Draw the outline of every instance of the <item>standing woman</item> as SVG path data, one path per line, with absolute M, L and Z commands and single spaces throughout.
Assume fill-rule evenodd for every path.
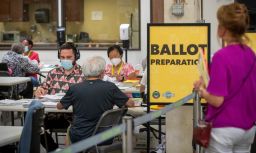
M 108 58 L 110 59 L 111 64 L 108 64 L 105 69 L 105 75 L 113 79 L 108 79 L 110 80 L 117 81 L 119 82 L 124 81 L 128 79 L 132 79 L 136 78 L 136 74 L 134 69 L 133 66 L 127 63 L 126 63 L 122 60 L 123 52 L 123 51 L 119 45 L 114 45 L 110 47 L 109 47 L 107 51 Z
M 210 81 L 208 86 L 206 89 L 202 80 L 195 82 L 194 87 L 198 90 L 201 97 L 205 98 L 208 103 L 208 109 L 206 115 L 206 121 L 212 122 L 213 127 L 211 133 L 210 143 L 208 148 L 206 149 L 206 153 L 250 153 L 250 147 L 253 141 L 255 133 L 255 129 L 254 125 L 256 120 L 256 66 L 255 62 L 256 60 L 255 55 L 251 48 L 246 45 L 246 38 L 245 33 L 249 25 L 248 11 L 245 5 L 237 3 L 227 4 L 218 8 L 217 17 L 219 23 L 218 28 L 218 37 L 222 39 L 226 42 L 226 46 L 216 52 L 213 57 L 210 69 Z

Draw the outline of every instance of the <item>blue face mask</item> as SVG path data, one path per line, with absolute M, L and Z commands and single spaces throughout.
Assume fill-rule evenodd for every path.
M 73 68 L 73 61 L 71 60 L 61 60 L 61 65 L 65 70 L 69 70 Z

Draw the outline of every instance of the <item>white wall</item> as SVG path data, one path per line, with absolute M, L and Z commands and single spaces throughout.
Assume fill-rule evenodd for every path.
M 192 143 L 193 120 L 193 106 L 183 106 L 167 113 L 166 116 L 166 152 L 169 153 L 189 153 L 193 152 Z M 233 0 L 204 0 L 203 3 L 203 10 L 204 18 L 206 22 L 211 23 L 211 52 L 214 53 L 220 47 L 218 43 L 216 35 L 217 27 L 216 12 L 220 5 L 222 5 L 228 3 L 233 2 Z
M 205 19 L 206 23 L 211 23 L 211 40 L 210 38 L 211 46 L 211 54 L 214 54 L 221 46 L 222 45 L 218 42 L 217 35 L 217 28 L 218 24 L 216 16 L 217 10 L 220 6 L 226 4 L 234 2 L 234 0 L 204 0 L 203 3 L 203 18 Z

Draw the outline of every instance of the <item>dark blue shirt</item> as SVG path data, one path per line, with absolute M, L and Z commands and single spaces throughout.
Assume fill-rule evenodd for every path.
M 104 112 L 108 110 L 113 109 L 113 106 L 116 105 L 120 107 L 124 106 L 128 100 L 128 97 L 122 92 L 120 90 L 116 85 L 110 82 L 106 82 L 101 80 L 86 80 L 86 81 L 74 85 L 70 87 L 65 96 L 61 99 L 60 103 L 64 106 L 65 109 L 72 105 L 73 107 L 73 120 L 70 131 L 70 137 L 72 143 L 85 139 L 91 136 L 99 119 Z

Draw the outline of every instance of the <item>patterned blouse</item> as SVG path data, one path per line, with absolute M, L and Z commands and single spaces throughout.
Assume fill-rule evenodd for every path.
M 106 66 L 105 71 L 105 75 L 108 75 L 106 76 L 112 77 L 113 75 L 112 73 L 120 75 L 125 77 L 126 79 L 131 73 L 135 72 L 135 71 L 132 65 L 123 62 L 122 66 L 121 67 L 119 72 L 118 70 L 116 71 L 113 70 L 113 65 L 109 64 Z
M 63 67 L 59 67 L 50 71 L 47 76 L 46 80 L 42 83 L 41 87 L 48 91 L 47 94 L 49 94 L 53 95 L 57 93 L 66 93 L 70 86 L 73 84 L 79 83 L 83 81 L 84 79 L 84 74 L 82 73 L 81 66 L 76 64 L 74 70 L 68 75 L 65 74 L 65 71 Z
M 31 62 L 25 57 L 21 54 L 19 54 L 13 51 L 9 51 L 3 56 L 2 61 L 3 63 L 7 63 L 8 67 L 8 68 L 12 70 L 12 72 L 11 76 L 18 77 L 25 77 L 25 74 L 28 73 L 38 73 L 40 70 L 36 64 L 34 64 Z M 19 92 L 23 91 L 26 88 L 26 84 L 20 84 L 19 87 Z

